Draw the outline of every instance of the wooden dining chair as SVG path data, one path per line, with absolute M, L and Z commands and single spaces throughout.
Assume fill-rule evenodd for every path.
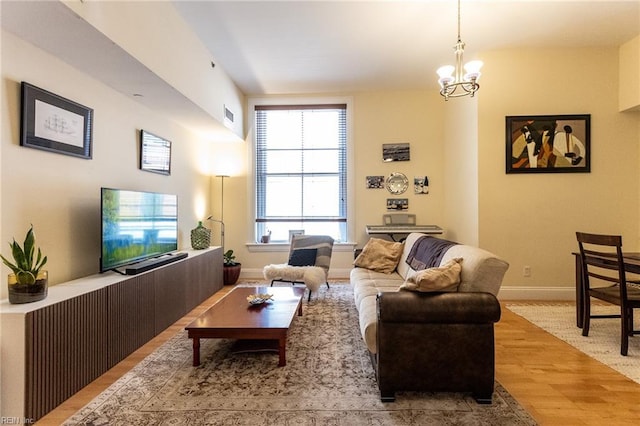
M 628 279 L 623 258 L 622 245 L 622 237 L 614 235 L 604 235 L 576 232 L 582 263 L 582 280 L 584 299 L 584 319 L 582 331 L 582 336 L 588 336 L 591 318 L 621 318 L 621 354 L 626 357 L 628 350 L 629 336 L 640 334 L 640 330 L 634 330 L 633 309 L 640 308 L 640 281 L 636 279 L 632 280 Z M 620 306 L 620 314 L 608 315 L 592 315 L 590 297 L 596 298 Z M 593 286 L 594 282 L 600 286 Z

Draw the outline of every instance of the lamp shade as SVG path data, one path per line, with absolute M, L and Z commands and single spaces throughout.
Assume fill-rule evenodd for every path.
M 481 75 L 480 70 L 483 65 L 483 62 L 479 60 L 475 60 L 467 63 L 464 66 L 466 73 L 464 77 L 465 80 L 470 80 L 474 78 L 479 79 Z
M 455 72 L 455 67 L 451 65 L 448 65 L 438 68 L 437 73 L 439 77 L 438 83 L 439 82 L 441 86 L 443 86 L 450 83 L 454 81 L 453 73 Z

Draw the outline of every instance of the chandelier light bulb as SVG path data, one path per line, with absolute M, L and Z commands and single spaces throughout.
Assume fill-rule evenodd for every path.
M 483 65 L 483 62 L 478 60 L 467 62 L 464 66 L 466 73 L 464 77 L 465 80 L 469 80 L 474 79 L 478 80 L 481 75 L 480 70 Z
M 438 81 L 442 87 L 454 81 L 453 73 L 455 72 L 455 67 L 450 65 L 446 65 L 439 68 L 438 67 L 437 73 L 439 77 L 440 77 Z

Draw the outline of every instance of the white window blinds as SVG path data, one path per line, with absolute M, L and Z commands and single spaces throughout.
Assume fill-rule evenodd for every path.
M 347 149 L 346 104 L 300 105 L 275 106 L 261 105 L 255 107 L 256 127 L 256 210 L 257 238 L 271 231 L 271 241 L 289 241 L 289 231 L 302 230 L 307 234 L 331 235 L 336 241 L 346 241 L 347 198 L 346 193 L 347 182 L 346 157 Z

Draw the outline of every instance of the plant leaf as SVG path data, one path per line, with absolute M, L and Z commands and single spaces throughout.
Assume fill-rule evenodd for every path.
M 37 249 L 37 258 L 34 259 L 36 250 L 34 229 L 32 224 L 25 237 L 24 243 L 22 248 L 13 238 L 13 243 L 9 243 L 14 261 L 16 263 L 12 263 L 2 255 L 0 255 L 4 264 L 10 268 L 16 276 L 16 279 L 23 284 L 34 284 L 40 269 L 47 263 L 47 257 L 43 256 L 40 248 Z
M 16 263 L 16 267 L 21 270 L 28 269 L 27 267 L 26 269 L 26 263 L 25 254 L 19 244 L 14 240 L 12 244 L 10 244 L 12 249 L 12 255 Z
M 24 247 L 24 252 L 26 264 L 24 270 L 31 270 L 33 266 L 33 258 L 35 250 L 35 237 L 32 224 L 29 230 L 26 235 L 23 247 Z
M 47 257 L 42 258 L 42 256 L 40 248 L 38 248 L 37 262 L 34 265 L 34 274 L 37 276 L 42 267 L 46 264 L 47 260 Z
M 21 284 L 31 285 L 35 283 L 36 279 L 35 275 L 32 272 L 28 271 L 21 271 L 16 274 L 16 280 Z
M 0 258 L 2 258 L 3 263 L 10 268 L 13 272 L 15 275 L 19 270 L 19 268 L 14 264 L 10 262 L 10 261 L 0 254 Z

